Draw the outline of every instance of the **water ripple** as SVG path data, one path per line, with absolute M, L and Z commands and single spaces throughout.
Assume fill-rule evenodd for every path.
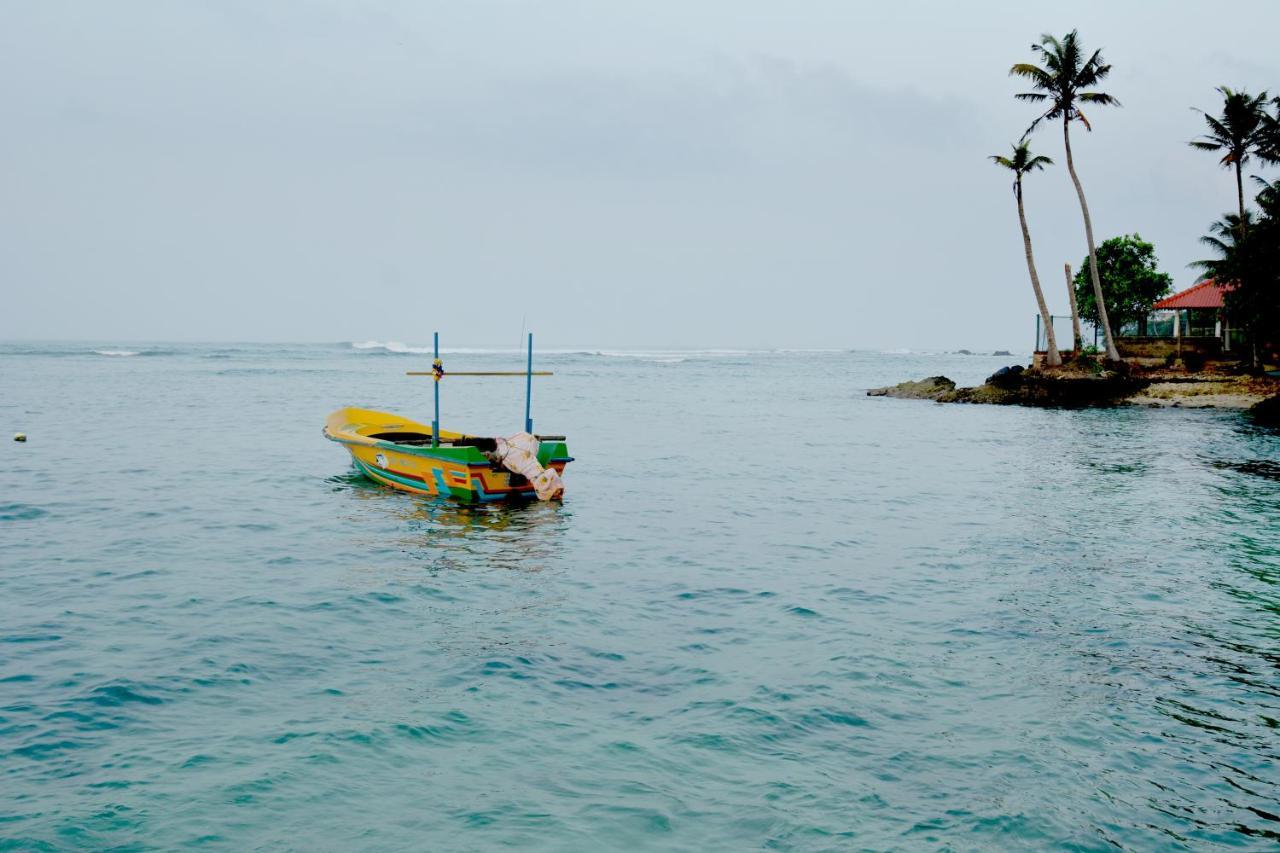
M 351 402 L 422 414 L 430 401 L 390 363 L 346 345 L 134 347 L 165 358 L 100 358 L 88 347 L 5 347 L 7 391 L 32 438 L 0 468 L 0 689 L 0 848 L 458 849 L 916 849 L 1266 847 L 1279 840 L 1280 530 L 1275 523 L 1280 436 L 1227 413 L 1163 411 L 1042 412 L 868 400 L 861 389 L 942 371 L 969 382 L 990 371 L 961 356 L 841 353 L 559 355 L 534 404 L 540 429 L 569 432 L 575 457 L 565 504 L 467 507 L 389 492 L 354 474 L 317 428 L 328 409 Z M 449 420 L 481 431 L 519 428 L 520 395 L 487 387 L 448 395 Z M 112 448 L 81 440 L 65 417 L 66 398 L 91 411 Z M 510 367 L 507 353 L 457 353 L 477 369 Z M 758 403 L 765 387 L 772 416 L 763 434 Z

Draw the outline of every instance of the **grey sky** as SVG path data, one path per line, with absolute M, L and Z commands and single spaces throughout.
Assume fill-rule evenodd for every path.
M 0 338 L 425 341 L 437 327 L 456 345 L 514 345 L 524 316 L 544 346 L 763 347 L 1030 347 L 1034 312 L 1008 180 L 984 156 L 1005 150 L 1035 115 L 1006 74 L 1040 32 L 1075 28 L 1116 67 L 1106 87 L 1125 107 L 1095 113 L 1093 135 L 1078 134 L 1077 159 L 1100 238 L 1134 230 L 1151 240 L 1179 287 L 1189 285 L 1204 226 L 1235 203 L 1231 176 L 1184 143 L 1202 128 L 1190 106 L 1214 107 L 1216 84 L 1280 91 L 1280 1 L 1244 0 L 1227 13 L 1205 2 L 942 3 L 758 2 L 638 3 L 560 2 L 0 2 L 0 281 Z M 1061 265 L 1085 254 L 1078 209 L 1064 168 L 1031 177 L 1026 200 L 1041 273 L 1055 313 L 1067 310 Z M 1057 127 L 1039 132 L 1034 147 L 1062 161 Z

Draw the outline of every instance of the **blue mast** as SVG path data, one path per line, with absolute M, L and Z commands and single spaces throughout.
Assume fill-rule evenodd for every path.
M 432 426 L 432 447 L 439 447 L 439 432 L 440 376 L 437 370 L 434 377 L 434 412 Z M 439 336 L 438 331 L 433 333 L 434 339 L 433 345 L 434 359 L 433 369 L 440 364 L 439 357 Z
M 532 363 L 533 345 L 533 337 L 531 331 L 528 335 L 527 369 L 526 372 L 526 399 L 525 422 L 525 432 L 533 434 L 533 422 L 531 416 Z

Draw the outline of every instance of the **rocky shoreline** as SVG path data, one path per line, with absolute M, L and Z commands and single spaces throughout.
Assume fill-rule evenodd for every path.
M 1220 408 L 1252 411 L 1259 421 L 1280 422 L 1280 379 L 1239 374 L 1195 373 L 1173 369 L 1143 370 L 1122 365 L 1120 370 L 1028 369 L 1017 365 L 1000 369 L 979 386 L 961 387 L 944 375 L 867 390 L 868 395 L 951 403 L 967 403 L 1062 408 L 1109 407 L 1138 405 L 1155 408 Z

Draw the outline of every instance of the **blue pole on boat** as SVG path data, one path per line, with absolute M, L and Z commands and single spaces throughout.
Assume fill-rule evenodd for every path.
M 528 346 L 526 380 L 526 401 L 525 424 L 525 432 L 532 434 L 533 430 L 533 422 L 531 416 L 531 394 L 532 372 L 533 337 L 531 331 L 528 335 Z
M 434 378 L 434 412 L 432 426 L 432 447 L 439 447 L 439 386 L 440 378 L 438 372 Z M 436 365 L 439 363 L 439 338 L 438 331 L 433 333 L 433 356 Z

